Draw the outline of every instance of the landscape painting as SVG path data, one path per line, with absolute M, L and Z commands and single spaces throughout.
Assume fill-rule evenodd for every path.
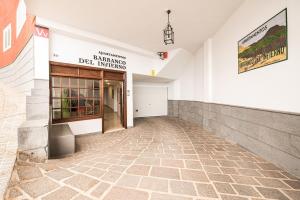
M 241 73 L 251 70 L 259 68 L 282 61 L 287 60 L 288 56 L 287 41 L 287 9 L 285 9 L 252 32 L 238 42 L 238 72 Z

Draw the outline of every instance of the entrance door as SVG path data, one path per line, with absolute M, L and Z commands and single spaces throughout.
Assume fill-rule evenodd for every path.
M 103 90 L 104 91 L 103 98 L 103 113 L 102 128 L 103 132 L 108 132 L 121 129 L 123 128 L 127 128 L 126 111 L 126 99 L 125 92 L 126 85 L 125 74 L 123 73 L 107 71 L 104 71 Z

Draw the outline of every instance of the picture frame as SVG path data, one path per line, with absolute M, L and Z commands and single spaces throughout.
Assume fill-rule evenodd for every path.
M 247 35 L 238 41 L 238 74 L 243 73 L 252 70 L 260 68 L 273 64 L 284 61 L 288 59 L 288 35 L 287 12 L 287 7 L 257 28 Z

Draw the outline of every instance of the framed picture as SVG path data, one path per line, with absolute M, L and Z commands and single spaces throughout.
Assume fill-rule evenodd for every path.
M 242 73 L 269 65 L 279 62 L 284 61 L 288 59 L 287 29 L 287 9 L 284 9 L 276 15 L 256 29 L 246 36 L 239 41 L 238 42 L 238 73 Z

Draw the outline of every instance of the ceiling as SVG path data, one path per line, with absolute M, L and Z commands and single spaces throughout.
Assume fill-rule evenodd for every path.
M 136 82 L 146 82 L 150 83 L 148 82 L 153 83 L 167 83 L 173 80 L 165 78 L 163 78 L 154 76 L 150 76 L 137 74 L 133 74 L 133 81 Z
M 98 34 L 148 50 L 155 52 L 160 51 L 164 51 L 177 48 L 182 48 L 192 52 L 196 51 L 205 40 L 216 32 L 233 12 L 244 0 L 83 0 L 25 0 L 29 13 L 41 17 Z M 171 8 L 170 20 L 175 32 L 175 45 L 163 45 L 163 37 L 162 32 L 167 22 L 167 15 L 164 11 Z

